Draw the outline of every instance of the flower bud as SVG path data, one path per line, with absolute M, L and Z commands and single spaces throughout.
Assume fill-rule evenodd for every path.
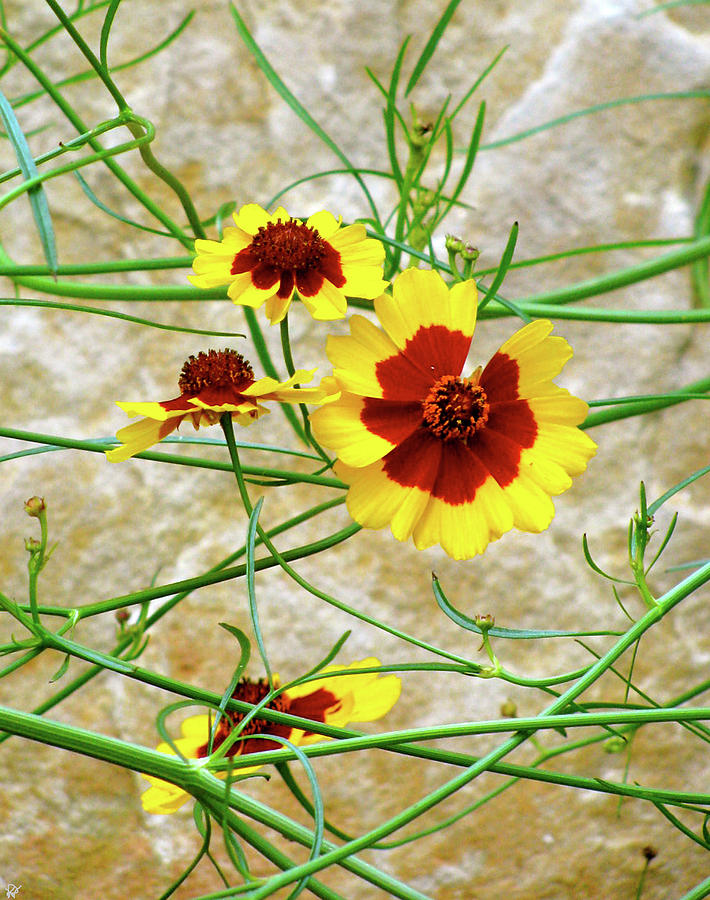
M 28 516 L 38 518 L 45 511 L 46 507 L 44 498 L 36 496 L 33 496 L 26 501 L 24 505 L 24 509 Z
M 466 243 L 459 251 L 463 260 L 469 262 L 475 262 L 478 258 L 480 254 L 479 250 L 469 243 Z
M 41 543 L 39 540 L 29 537 L 31 538 L 25 538 L 25 548 L 29 553 L 34 554 L 38 552 L 41 548 Z
M 508 698 L 500 707 L 500 713 L 502 717 L 507 718 L 513 718 L 517 717 L 517 706 L 512 699 Z
M 493 615 L 489 614 L 475 614 L 473 622 L 480 628 L 482 632 L 487 633 L 495 624 L 495 619 Z
M 603 745 L 604 751 L 609 754 L 621 752 L 626 748 L 627 742 L 623 737 L 616 735 L 606 740 Z
M 447 234 L 445 237 L 445 247 L 447 251 L 456 254 L 463 253 L 465 245 L 462 239 L 452 234 Z

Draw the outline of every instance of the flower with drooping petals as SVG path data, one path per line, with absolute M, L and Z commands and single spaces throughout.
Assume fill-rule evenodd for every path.
M 533 321 L 509 337 L 486 366 L 465 377 L 461 375 L 473 336 L 477 309 L 477 293 L 474 281 L 461 282 L 449 289 L 437 272 L 407 269 L 393 282 L 393 295 L 375 299 L 375 311 L 382 329 L 361 315 L 350 318 L 351 335 L 328 337 L 327 351 L 342 395 L 310 415 L 315 439 L 338 454 L 335 472 L 348 484 L 347 507 L 353 519 L 368 528 L 390 527 L 397 540 L 412 538 L 418 550 L 438 543 L 454 559 L 465 559 L 484 552 L 486 545 L 514 527 L 530 533 L 547 529 L 555 513 L 550 497 L 569 489 L 572 475 L 581 474 L 597 447 L 577 426 L 586 417 L 587 404 L 551 382 L 573 353 L 565 339 L 550 336 L 553 324 L 544 320 Z
M 267 377 L 256 380 L 251 365 L 242 355 L 231 349 L 220 351 L 210 350 L 189 358 L 183 366 L 179 380 L 180 396 L 171 400 L 156 402 L 116 402 L 130 416 L 144 416 L 143 420 L 131 424 L 119 430 L 116 436 L 122 445 L 105 453 L 110 462 L 121 462 L 152 446 L 177 429 L 184 419 L 189 418 L 196 430 L 201 426 L 216 424 L 224 412 L 231 412 L 233 420 L 242 425 L 248 425 L 270 411 L 259 401 L 274 401 L 294 403 L 320 403 L 327 392 L 322 388 L 299 389 L 294 385 L 311 380 L 315 371 L 297 370 L 291 378 L 281 383 L 272 378 Z
M 267 703 L 267 708 L 336 727 L 343 727 L 350 722 L 364 722 L 379 719 L 393 707 L 401 692 L 401 680 L 395 675 L 378 676 L 376 672 L 357 672 L 362 669 L 380 666 L 379 660 L 373 657 L 354 662 L 348 666 L 334 665 L 324 668 L 321 673 L 325 677 L 290 687 Z M 225 756 L 241 758 L 259 752 L 280 749 L 282 744 L 269 739 L 269 735 L 279 736 L 301 746 L 328 739 L 315 731 L 303 730 L 262 719 L 257 716 L 249 720 L 239 733 L 244 739 L 236 740 L 229 748 Z M 187 759 L 207 758 L 213 716 L 197 715 L 186 719 L 181 726 L 183 736 L 174 742 L 180 754 Z M 181 787 L 146 774 L 152 786 L 142 794 L 142 805 L 147 812 L 162 814 L 174 812 L 191 798 Z M 232 698 L 252 704 L 260 703 L 269 693 L 268 682 L 263 679 L 256 681 L 242 679 L 232 694 Z M 214 734 L 212 752 L 216 751 L 245 718 L 245 713 L 228 712 L 221 717 Z M 239 765 L 234 759 L 233 773 L 239 776 L 252 773 L 262 766 Z M 165 742 L 157 747 L 158 752 L 174 755 L 174 750 Z M 274 686 L 279 687 L 278 675 L 273 676 Z
M 228 295 L 235 303 L 257 308 L 265 303 L 266 314 L 272 324 L 282 321 L 296 292 L 315 320 L 330 320 L 343 318 L 346 312 L 346 296 L 372 299 L 380 295 L 388 283 L 381 279 L 385 248 L 379 241 L 366 237 L 366 229 L 361 223 L 344 227 L 327 211 L 318 212 L 304 221 L 293 218 L 280 206 L 271 216 L 257 204 L 248 204 L 232 215 L 237 227 L 226 228 L 221 241 L 195 240 L 196 254 L 193 264 L 195 274 L 187 278 L 197 287 L 210 288 L 229 283 Z

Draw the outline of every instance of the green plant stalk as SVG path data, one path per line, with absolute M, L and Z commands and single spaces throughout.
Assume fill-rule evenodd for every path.
M 40 715 L 52 708 L 105 670 L 104 665 L 98 664 L 91 668 L 60 690 L 52 697 L 44 701 L 34 710 L 34 714 Z M 331 500 L 304 512 L 276 526 L 270 530 L 270 535 L 275 536 L 288 530 L 342 502 L 338 500 Z M 146 631 L 155 624 L 173 608 L 188 596 L 191 591 L 187 590 L 176 594 L 147 618 L 145 627 Z M 246 553 L 246 546 L 242 546 L 239 550 L 227 557 L 209 571 L 209 573 L 216 572 L 224 569 Z M 134 640 L 130 637 L 125 637 L 119 641 L 110 656 L 114 657 L 118 656 L 131 646 Z M 8 735 L 0 735 L 0 743 L 7 739 Z M 38 611 L 43 612 L 41 606 Z
M 90 155 L 54 168 L 27 179 L 3 195 L 0 201 L 0 209 L 7 205 L 23 194 L 29 192 L 43 182 L 77 170 L 98 161 L 104 161 L 109 158 L 140 147 L 142 143 L 152 141 L 155 133 L 152 124 L 143 119 L 139 123 L 145 127 L 145 133 L 136 136 L 133 140 L 105 149 L 101 149 Z M 111 123 L 111 128 L 123 126 L 128 127 L 130 122 L 137 122 L 138 117 L 132 115 L 132 118 L 125 118 L 123 122 Z M 105 127 L 106 123 L 95 130 L 101 134 L 110 129 Z M 94 145 L 91 137 L 82 142 Z
M 666 408 L 687 401 L 682 396 L 676 399 L 672 394 L 703 393 L 710 391 L 710 378 L 705 378 L 687 385 L 675 392 L 671 392 L 664 398 L 653 398 L 641 400 L 634 400 L 622 405 L 616 405 L 607 409 L 590 412 L 580 427 L 586 430 L 604 424 L 626 418 L 644 414 Z
M 112 447 L 114 443 L 105 442 L 85 441 L 8 428 L 0 428 L 0 437 L 72 449 L 84 450 L 97 453 L 103 453 Z M 243 473 L 250 475 L 257 475 L 297 483 L 302 482 L 344 490 L 348 487 L 338 479 L 321 475 L 310 475 L 306 473 L 296 473 L 285 470 L 262 467 L 244 466 Z M 160 462 L 232 472 L 232 465 L 226 462 L 145 451 L 134 457 Z
M 203 767 L 141 746 L 38 717 L 0 706 L 0 728 L 39 742 L 64 749 L 170 781 L 189 791 L 206 807 L 218 811 L 224 804 L 224 784 L 213 776 Z M 239 811 L 271 826 L 289 838 L 308 847 L 312 838 L 311 832 L 306 828 L 246 797 L 239 797 Z M 406 900 L 431 900 L 425 896 L 361 861 L 351 857 L 343 862 L 345 868 Z
M 233 814 L 228 817 L 228 825 L 236 834 L 253 847 L 267 859 L 271 861 L 281 869 L 285 871 L 291 868 L 295 865 L 294 861 L 262 836 L 259 832 L 240 817 Z M 346 900 L 342 896 L 315 879 L 309 879 L 307 887 L 310 892 L 324 900 Z
M 710 256 L 710 235 L 649 261 L 645 261 L 609 274 L 550 292 L 515 299 L 516 306 L 533 317 L 548 317 L 585 319 L 585 314 L 589 312 L 589 319 L 614 322 L 683 323 L 710 321 L 710 311 L 703 309 L 692 309 L 677 311 L 661 310 L 657 311 L 566 309 L 563 305 L 631 285 Z M 226 299 L 226 288 L 199 289 L 192 286 L 132 286 L 101 284 L 79 284 L 48 278 L 16 279 L 26 287 L 45 293 L 104 300 L 144 301 L 197 300 Z M 493 300 L 481 314 L 481 319 L 496 318 L 512 315 L 510 311 Z M 412 247 L 412 256 L 429 262 L 429 255 L 416 252 Z M 449 272 L 449 266 L 439 261 L 440 271 Z M 1 264 L 13 264 L 11 259 L 0 259 Z M 373 234 L 386 243 L 392 243 L 383 236 Z M 371 309 L 371 303 L 367 302 L 361 305 Z M 356 301 L 353 306 L 361 306 Z
M 412 821 L 462 788 L 522 744 L 532 732 L 514 735 L 462 773 L 400 813 L 359 838 L 281 875 L 271 879 L 269 885 L 253 893 L 252 900 L 261 900 L 277 889 L 318 871 L 353 853 L 370 846 Z M 651 627 L 687 595 L 710 580 L 710 562 L 672 589 L 651 609 L 576 683 L 544 710 L 542 715 L 556 715 L 561 712 L 589 687 L 632 645 Z
M 156 270 L 165 270 L 179 268 L 189 268 L 192 264 L 194 256 L 175 256 L 158 258 L 143 258 L 59 265 L 57 269 L 57 275 L 81 275 Z M 0 275 L 9 277 L 18 276 L 48 276 L 52 274 L 48 266 L 34 264 L 20 265 L 11 263 L 0 265 Z
M 105 86 L 118 106 L 119 114 L 130 113 L 129 105 L 109 74 L 108 70 L 93 53 L 68 16 L 55 0 L 45 0 L 78 48 L 85 57 Z M 188 193 L 180 181 L 161 164 L 156 159 L 150 148 L 141 144 L 139 151 L 144 162 L 150 170 L 173 190 L 180 202 L 196 237 L 204 239 L 205 235 L 198 215 Z M 133 135 L 138 138 L 137 129 L 130 119 L 125 123 Z
M 651 260 L 641 262 L 630 267 L 553 291 L 522 297 L 515 303 L 524 304 L 560 304 L 577 301 L 624 287 L 636 282 L 648 279 L 707 257 L 710 253 L 710 235 L 697 240 L 692 243 Z M 526 306 L 526 311 L 533 311 Z
M 44 89 L 47 94 L 60 109 L 79 134 L 84 134 L 90 130 L 71 106 L 61 95 L 52 83 L 24 50 L 4 29 L 0 29 L 0 38 L 18 58 Z M 107 157 L 104 162 L 109 169 L 123 184 L 136 199 L 182 243 L 192 250 L 192 239 L 187 237 L 179 226 L 141 189 L 115 161 Z M 93 140 L 90 144 L 95 151 L 104 152 L 104 148 Z

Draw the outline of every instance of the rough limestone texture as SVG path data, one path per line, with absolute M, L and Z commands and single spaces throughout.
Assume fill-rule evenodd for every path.
M 500 147 L 495 143 L 592 104 L 645 94 L 706 89 L 710 80 L 710 18 L 706 5 L 679 7 L 647 16 L 650 0 L 462 0 L 427 72 L 411 95 L 421 120 L 434 119 L 449 93 L 456 102 L 504 46 L 508 50 L 456 121 L 454 166 L 458 171 L 480 99 L 487 107 L 483 146 L 463 201 L 446 226 L 481 248 L 480 267 L 496 266 L 513 221 L 520 222 L 517 260 L 593 244 L 690 235 L 708 175 L 708 100 L 676 99 L 617 106 Z M 584 531 L 599 565 L 624 577 L 626 530 L 643 478 L 652 499 L 707 462 L 708 419 L 700 402 L 592 431 L 600 448 L 587 473 L 557 502 L 554 525 L 541 536 L 510 533 L 473 561 L 456 564 L 435 548 L 420 553 L 383 532 L 364 532 L 326 555 L 299 562 L 298 572 L 355 609 L 457 654 L 486 662 L 476 642 L 441 614 L 431 595 L 433 569 L 453 602 L 469 615 L 491 612 L 504 627 L 600 630 L 626 627 L 608 584 L 589 570 L 580 551 Z M 24 539 L 36 529 L 21 510 L 27 496 L 42 494 L 49 503 L 51 538 L 60 542 L 41 580 L 41 600 L 76 606 L 200 574 L 244 543 L 245 519 L 228 474 L 138 461 L 111 467 L 101 454 L 65 451 L 4 462 L 0 470 L 0 589 L 12 598 L 27 596 Z M 648 845 L 655 849 L 642 900 L 679 897 L 708 875 L 708 856 L 647 804 L 528 781 L 516 785 L 448 828 L 415 844 L 362 856 L 436 900 L 560 900 L 577 897 L 629 900 L 635 894 Z M 0 746 L 0 881 L 22 885 L 19 897 L 67 900 L 158 898 L 200 846 L 188 808 L 171 818 L 146 815 L 141 808 L 142 778 L 97 761 L 13 738 Z M 226 3 L 206 0 L 182 35 L 161 55 L 114 75 L 133 109 L 156 124 L 155 155 L 186 184 L 205 219 L 228 201 L 263 203 L 292 181 L 341 164 L 274 93 L 237 35 Z M 126 422 L 112 400 L 168 398 L 185 357 L 212 344 L 207 337 L 144 328 L 109 318 L 35 308 L 5 308 L 0 314 L 0 407 L 3 427 L 88 439 L 110 436 Z M 411 34 L 406 77 L 445 5 L 427 0 L 244 0 L 238 5 L 256 40 L 295 94 L 358 167 L 386 168 L 380 96 L 364 67 L 386 82 L 402 39 Z M 555 326 L 576 348 L 561 383 L 589 399 L 670 390 L 707 376 L 707 327 L 560 323 Z M 291 678 L 320 659 L 346 629 L 353 631 L 340 657 L 347 661 L 375 653 L 386 663 L 431 661 L 433 657 L 324 604 L 273 570 L 258 575 L 257 593 L 264 639 L 275 669 Z M 238 648 L 219 621 L 250 631 L 245 585 L 240 579 L 200 590 L 155 627 L 142 666 L 221 693 L 231 676 Z M 316 765 L 329 819 L 359 835 L 452 778 L 459 771 L 382 752 Z M 651 726 L 637 733 L 630 753 L 608 754 L 600 743 L 550 762 L 551 769 L 656 787 L 698 790 L 710 776 L 704 744 L 678 727 Z M 543 709 L 549 695 L 493 680 L 407 673 L 400 702 L 379 728 L 497 718 L 508 697 L 525 716 Z M 632 678 L 661 704 L 704 679 L 710 657 L 708 590 L 694 594 L 643 640 Z M 182 253 L 175 241 L 134 230 L 96 210 L 69 175 L 46 185 L 62 264 Z M 157 713 L 172 698 L 133 680 L 104 673 L 49 713 L 50 717 L 153 748 Z M 504 290 L 512 299 L 564 287 L 666 252 L 662 247 L 584 255 L 511 273 Z M 119 7 L 108 53 L 115 66 L 143 53 L 176 27 L 191 7 L 180 0 L 132 0 Z M 243 331 L 243 312 L 228 302 L 96 304 L 162 322 L 221 331 Z M 681 513 L 667 565 L 705 557 L 710 516 L 707 486 L 702 480 L 676 497 L 657 522 L 663 531 L 674 508 Z M 555 675 L 584 666 L 593 657 L 574 641 L 495 643 L 505 667 L 523 676 Z M 290 190 L 283 201 L 297 215 L 327 208 L 347 219 L 369 214 L 364 197 L 351 178 L 338 174 Z M 597 307 L 664 310 L 693 306 L 687 269 L 590 300 Z M 0 682 L 0 703 L 31 711 L 58 689 L 48 683 L 63 660 L 49 652 Z M 16 112 L 38 155 L 77 134 L 55 106 L 37 99 Z M 41 263 L 42 255 L 25 200 L 3 211 L 0 237 L 17 263 Z M 5 2 L 8 32 L 24 47 L 57 21 L 42 0 Z M 88 69 L 75 47 L 60 35 L 38 46 L 31 54 L 55 82 Z M 326 498 L 312 486 L 267 490 L 261 521 L 269 526 Z M 99 201 L 128 218 L 157 224 L 103 168 L 83 170 Z M 409 827 L 408 834 L 455 816 L 505 782 L 489 773 Z M 324 332 L 297 307 L 291 321 L 297 365 L 325 367 Z M 115 114 L 115 105 L 94 79 L 62 88 L 89 127 Z M 182 222 L 177 201 L 133 153 L 120 159 L 136 182 Z M 515 327 L 510 318 L 480 325 L 470 367 L 484 361 Z M 248 783 L 245 792 L 307 822 L 277 778 Z M 83 621 L 74 637 L 104 652 L 113 647 L 116 625 L 111 615 Z M 384 897 L 382 891 L 339 869 L 323 879 L 348 900 Z M 93 277 L 99 283 L 184 285 L 185 270 Z M 282 549 L 348 524 L 343 509 L 280 539 Z M 223 886 L 205 861 L 174 897 L 195 897 Z M 294 443 L 277 412 L 250 433 L 256 441 Z M 37 88 L 32 76 L 18 64 L 2 79 L 5 96 L 16 97 Z M 105 4 L 77 23 L 97 53 Z M 623 701 L 624 683 L 610 675 L 592 693 L 602 701 Z M 449 745 L 474 755 L 497 746 L 501 738 L 470 738 Z M 372 176 L 367 185 L 383 210 L 393 202 L 389 182 Z M 662 569 L 651 581 L 659 594 L 682 576 Z M 644 610 L 633 590 L 622 587 L 621 596 L 635 617 Z M 526 745 L 507 761 L 530 763 L 536 750 Z M 428 179 L 433 186 L 445 160 L 437 149 Z M 26 442 L 3 440 L 0 455 L 26 449 Z M 10 147 L 2 142 L 3 169 L 15 165 Z M 86 670 L 75 660 L 59 686 Z M 588 646 L 600 653 L 609 643 L 590 637 Z M 545 747 L 562 741 L 555 733 L 538 738 Z M 286 843 L 285 852 L 304 860 L 303 849 Z M 443 232 L 435 237 L 435 250 L 444 259 Z M 214 852 L 229 872 L 218 838 Z M 254 860 L 255 874 L 271 870 Z

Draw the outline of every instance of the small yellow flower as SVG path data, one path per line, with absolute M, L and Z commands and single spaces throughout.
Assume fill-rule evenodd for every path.
M 465 559 L 484 552 L 487 545 L 512 528 L 539 533 L 548 527 L 555 513 L 550 497 L 570 488 L 573 476 L 582 473 L 597 447 L 577 426 L 586 417 L 587 404 L 551 382 L 573 353 L 563 338 L 550 336 L 553 324 L 544 320 L 533 321 L 511 336 L 486 365 L 465 378 L 462 374 L 473 336 L 477 309 L 476 285 L 471 279 L 449 288 L 436 272 L 408 268 L 393 282 L 393 296 L 382 295 L 374 303 L 382 329 L 357 314 L 350 319 L 351 335 L 328 337 L 327 350 L 341 394 L 310 415 L 315 439 L 338 454 L 337 475 L 350 486 L 346 502 L 353 520 L 374 530 L 389 525 L 397 540 L 413 539 L 418 550 L 438 543 L 454 559 Z
M 196 256 L 193 265 L 195 274 L 187 278 L 197 287 L 210 288 L 229 283 L 228 295 L 235 303 L 257 308 L 265 303 L 266 314 L 272 324 L 282 321 L 296 292 L 315 320 L 330 320 L 343 318 L 346 312 L 346 296 L 373 299 L 383 292 L 387 284 L 382 278 L 384 247 L 379 241 L 366 237 L 365 227 L 359 223 L 344 227 L 327 211 L 318 212 L 304 222 L 293 218 L 280 206 L 271 216 L 257 204 L 248 204 L 232 215 L 237 228 L 226 228 L 222 241 L 200 240 L 195 241 Z
M 285 382 L 280 383 L 268 376 L 255 381 L 253 369 L 247 360 L 234 350 L 227 349 L 222 351 L 209 350 L 190 357 L 184 364 L 179 380 L 180 396 L 174 399 L 160 402 L 116 402 L 130 416 L 145 416 L 142 420 L 120 429 L 116 436 L 123 445 L 105 453 L 110 462 L 121 462 L 152 446 L 177 429 L 184 419 L 190 418 L 196 431 L 200 426 L 216 424 L 224 412 L 231 412 L 233 419 L 242 425 L 248 425 L 269 411 L 259 401 L 273 401 L 293 403 L 318 403 L 323 401 L 327 391 L 321 388 L 298 389 L 295 385 L 311 380 L 315 371 L 298 370 Z
M 332 675 L 289 688 L 267 704 L 267 708 L 336 727 L 343 727 L 352 721 L 363 722 L 379 719 L 393 707 L 401 693 L 401 680 L 395 675 L 380 676 L 369 672 L 357 673 L 361 669 L 380 666 L 379 660 L 373 657 L 354 662 L 348 666 L 334 665 L 323 668 L 322 674 L 348 671 L 346 675 Z M 269 735 L 279 736 L 301 746 L 328 739 L 314 731 L 305 731 L 254 717 L 245 725 L 240 733 L 245 739 L 235 741 L 225 755 L 232 758 L 281 748 L 281 744 L 269 739 Z M 182 736 L 174 742 L 179 752 L 187 759 L 207 758 L 210 730 L 213 718 L 207 715 L 196 715 L 182 722 Z M 180 787 L 151 776 L 145 776 L 152 785 L 142 796 L 142 807 L 149 813 L 165 814 L 174 812 L 191 798 Z M 269 689 L 266 680 L 252 681 L 243 678 L 232 695 L 234 699 L 256 704 L 267 695 Z M 244 718 L 243 713 L 231 712 L 222 716 L 215 733 L 212 748 L 216 751 Z M 234 771 L 239 777 L 257 770 L 262 766 L 238 765 L 235 760 Z M 174 755 L 172 748 L 165 742 L 157 747 L 158 752 Z M 275 688 L 280 684 L 278 675 L 273 675 Z

